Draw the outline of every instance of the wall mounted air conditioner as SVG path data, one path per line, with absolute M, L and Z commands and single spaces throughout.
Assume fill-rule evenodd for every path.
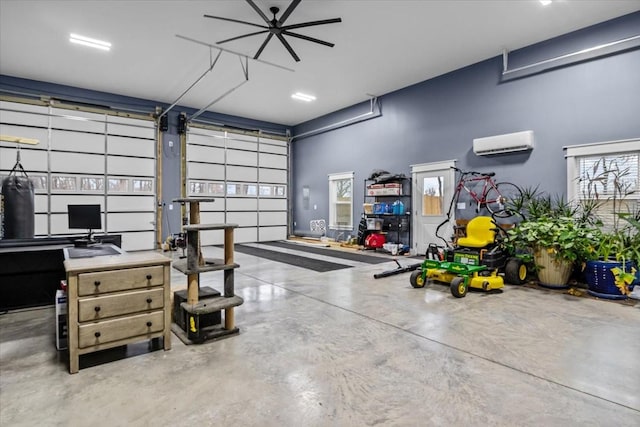
M 475 154 L 479 156 L 514 152 L 532 150 L 534 146 L 534 137 L 532 130 L 481 138 L 473 139 L 473 150 Z

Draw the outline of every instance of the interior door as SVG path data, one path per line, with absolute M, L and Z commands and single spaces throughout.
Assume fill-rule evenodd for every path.
M 414 244 L 415 253 L 419 255 L 425 254 L 429 243 L 435 243 L 439 245 L 444 245 L 443 238 L 450 242 L 454 227 L 455 221 L 453 209 L 449 221 L 442 225 L 436 234 L 438 227 L 446 221 L 449 207 L 453 194 L 455 174 L 451 167 L 455 165 L 455 161 L 448 161 L 416 165 L 412 165 L 412 193 Z

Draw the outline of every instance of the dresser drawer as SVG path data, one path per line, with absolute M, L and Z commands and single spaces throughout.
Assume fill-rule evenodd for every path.
M 80 299 L 78 303 L 78 314 L 79 322 L 91 321 L 95 321 L 111 317 L 127 314 L 160 309 L 164 306 L 164 289 L 160 287 L 146 290 L 134 291 Z
M 164 275 L 163 266 L 152 266 L 145 267 L 87 273 L 82 273 L 78 275 L 78 296 L 96 295 L 102 293 L 128 290 L 162 285 L 164 280 Z
M 157 312 L 147 313 L 86 324 L 78 326 L 78 348 L 85 348 L 107 343 L 128 338 L 142 336 L 156 332 L 162 331 L 164 327 L 164 311 L 155 311 Z

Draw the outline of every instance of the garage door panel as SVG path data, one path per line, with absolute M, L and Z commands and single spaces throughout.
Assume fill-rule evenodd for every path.
M 224 222 L 240 225 L 234 232 L 237 243 L 256 242 L 260 233 L 258 217 L 264 220 L 270 230 L 266 235 L 266 240 L 286 239 L 287 221 L 287 203 L 286 194 L 288 162 L 288 142 L 249 135 L 226 132 L 226 140 L 218 137 L 223 133 L 215 134 L 218 138 L 213 137 L 213 132 L 192 127 L 189 130 L 187 147 L 188 169 L 187 174 L 191 196 L 206 196 L 220 193 L 218 187 L 221 183 L 226 183 L 226 212 L 218 211 L 219 217 L 205 219 L 201 212 L 201 223 Z M 223 236 L 215 237 L 201 236 L 203 244 L 222 244 Z M 283 198 L 261 198 L 277 194 Z M 216 160 L 211 160 L 211 152 L 215 152 Z M 223 207 L 216 204 L 216 209 Z
M 238 224 L 240 226 L 257 226 L 257 212 L 227 212 L 227 222 L 232 223 Z
M 153 159 L 134 158 L 117 156 L 107 156 L 107 170 L 108 174 L 119 175 L 129 175 L 154 177 L 155 173 L 155 160 Z
M 188 140 L 189 145 L 194 144 L 219 147 L 224 148 L 225 146 L 225 139 L 223 133 L 214 133 L 210 135 L 204 135 L 193 133 L 189 133 Z
M 81 132 L 58 130 L 53 129 L 51 133 L 51 148 L 55 150 L 71 151 L 85 153 L 98 153 L 102 155 L 104 153 L 105 145 L 105 136 L 102 134 L 96 134 Z
M 108 210 L 111 212 L 115 211 L 134 212 L 149 211 L 153 204 L 156 196 L 110 196 L 108 199 Z
M 4 110 L 0 110 L 0 118 L 1 122 L 18 124 L 31 126 L 35 126 L 48 127 L 49 118 L 48 115 L 30 113 L 28 112 L 21 112 Z
M 201 212 L 200 217 L 200 224 L 219 224 L 225 222 L 225 215 L 224 210 L 220 212 Z
M 100 174 L 104 174 L 104 156 L 96 154 L 73 153 L 65 152 L 51 152 L 51 171 L 55 173 L 79 173 Z
M 228 139 L 226 143 L 227 149 L 232 149 L 241 151 L 245 151 L 256 152 L 258 148 L 257 143 L 248 141 L 242 141 L 230 140 Z
M 253 198 L 229 198 L 227 202 L 227 209 L 231 211 L 256 211 L 258 208 L 258 204 L 257 199 Z
M 257 136 L 252 135 L 248 135 L 239 133 L 227 132 L 228 143 L 235 144 L 245 142 L 256 143 L 258 140 Z
M 47 115 L 49 111 L 49 106 L 44 106 L 31 104 L 11 102 L 9 101 L 0 101 L 0 109 L 5 110 L 14 110 L 24 112 L 30 112 L 39 114 L 43 115 Z M 0 113 L 1 114 L 5 113 Z
M 144 241 L 128 246 L 132 249 L 153 249 L 155 242 L 155 185 L 156 129 L 154 121 L 89 112 L 72 109 L 46 107 L 0 101 L 2 121 L 8 123 L 0 125 L 0 133 L 21 137 L 38 139 L 40 143 L 34 146 L 26 146 L 21 149 L 22 164 L 36 184 L 35 202 L 37 235 L 85 235 L 87 230 L 68 230 L 68 204 L 99 204 L 102 210 L 108 208 L 113 212 L 102 215 L 103 230 L 94 230 L 100 233 L 108 226 L 116 234 L 124 232 Z M 10 170 L 15 163 L 15 144 L 1 142 L 0 147 L 0 175 L 6 175 L 4 165 Z M 108 136 L 107 130 L 119 133 L 115 136 Z M 109 175 L 105 169 L 109 163 Z M 26 112 L 37 112 L 42 114 L 31 114 Z M 112 210 L 122 210 L 118 214 Z M 7 108 L 15 111 L 7 112 Z
M 257 182 L 257 169 L 249 167 L 235 166 L 227 166 L 227 180 L 231 181 L 250 182 Z
M 104 134 L 105 128 L 104 115 L 80 112 L 81 111 L 55 110 L 53 114 L 62 114 L 62 116 L 55 115 L 51 117 L 51 126 L 53 129 L 74 130 L 78 131 L 99 133 Z
M 287 209 L 287 199 L 260 199 L 259 205 L 261 211 L 277 211 L 275 210 L 286 211 Z
M 68 209 L 67 205 L 82 204 L 97 204 L 101 206 L 101 211 L 104 211 L 104 197 L 101 195 L 89 195 L 67 194 L 53 194 L 51 197 L 51 212 L 58 213 L 66 213 Z
M 19 126 L 8 124 L 0 124 L 0 134 L 17 137 L 35 139 L 39 141 L 39 143 L 28 148 L 46 150 L 48 147 L 48 129 L 28 126 Z M 16 145 L 17 144 L 3 141 L 0 143 L 0 147 L 5 147 L 13 149 L 17 148 Z M 25 148 L 24 146 L 20 148 Z
M 197 163 L 189 163 L 188 168 L 188 175 L 190 179 L 222 180 L 224 180 L 225 169 L 224 165 L 213 164 Z
M 48 233 L 48 217 L 46 213 L 40 214 L 36 214 L 34 218 L 34 236 L 46 236 Z
M 202 202 L 199 204 L 201 213 L 203 212 L 212 211 L 216 212 L 220 211 L 224 211 L 225 207 L 225 200 L 222 198 L 216 198 L 214 202 Z
M 34 198 L 34 211 L 36 214 L 39 213 L 45 213 L 45 215 L 48 211 L 48 196 L 45 194 L 36 194 Z
M 260 176 L 260 181 L 267 183 L 276 183 L 287 184 L 287 175 L 286 170 L 272 169 L 260 168 L 259 172 Z
M 220 245 L 224 245 L 224 233 L 217 231 L 205 231 L 200 233 L 200 241 L 202 246 Z M 234 239 L 235 244 L 239 242 Z
M 142 157 L 155 158 L 155 141 L 145 139 L 131 138 L 120 136 L 108 135 L 107 138 L 108 150 L 109 154 L 116 154 L 137 157 Z
M 287 160 L 286 156 L 273 154 L 260 153 L 259 157 L 260 167 L 270 168 L 287 169 Z
M 214 163 L 218 163 L 223 164 L 225 159 L 224 152 L 224 148 L 214 147 L 209 147 L 197 145 L 190 145 L 187 154 L 187 161 L 196 161 Z
M 108 123 L 113 124 L 124 124 L 138 127 L 145 128 L 155 129 L 155 121 L 150 119 L 148 120 L 137 118 L 125 117 L 114 115 L 107 115 L 106 119 Z
M 267 226 L 272 225 L 286 225 L 287 221 L 287 212 L 259 212 L 259 224 Z
M 107 128 L 107 133 L 110 135 L 125 135 L 128 137 L 132 137 L 143 138 L 151 140 L 155 139 L 155 129 L 153 128 L 142 127 L 133 125 L 116 124 L 112 123 L 108 123 Z
M 255 227 L 248 227 L 246 228 L 236 228 L 234 231 L 234 242 L 239 243 L 249 243 L 258 241 L 258 229 Z
M 257 166 L 258 162 L 258 157 L 256 152 L 249 151 L 231 150 L 227 150 L 227 163 L 234 165 Z
M 47 152 L 43 150 L 20 149 L 21 163 L 27 173 L 38 171 L 39 172 L 47 172 Z M 0 169 L 10 171 L 16 163 L 17 154 L 17 150 L 11 150 L 3 147 L 0 153 Z
M 128 231 L 153 231 L 155 219 L 155 215 L 152 211 L 147 213 L 108 213 L 108 232 L 113 233 Z
M 287 237 L 287 226 L 271 227 L 263 227 L 261 226 L 259 230 L 259 241 L 262 242 L 281 240 L 285 240 Z
M 145 250 L 149 250 L 153 249 L 154 245 L 149 242 L 154 242 L 155 237 L 155 233 L 152 231 L 148 231 L 146 232 L 126 232 L 120 233 L 121 237 L 121 246 L 123 250 L 129 252 L 134 251 Z
M 83 229 L 70 229 L 68 226 L 68 216 L 65 212 L 64 214 L 58 213 L 51 213 L 51 234 L 65 234 L 86 235 L 89 230 Z M 96 234 L 100 234 L 104 229 L 104 213 L 101 216 L 102 225 L 103 227 L 99 230 L 91 230 Z

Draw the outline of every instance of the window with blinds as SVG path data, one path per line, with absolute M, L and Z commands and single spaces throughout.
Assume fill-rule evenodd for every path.
M 595 212 L 605 225 L 613 225 L 618 220 L 616 213 L 626 212 L 631 213 L 637 212 L 639 207 L 639 172 L 640 154 L 636 152 L 626 152 L 628 153 L 584 156 L 578 158 L 579 172 L 579 194 L 581 200 L 594 200 L 598 202 Z

